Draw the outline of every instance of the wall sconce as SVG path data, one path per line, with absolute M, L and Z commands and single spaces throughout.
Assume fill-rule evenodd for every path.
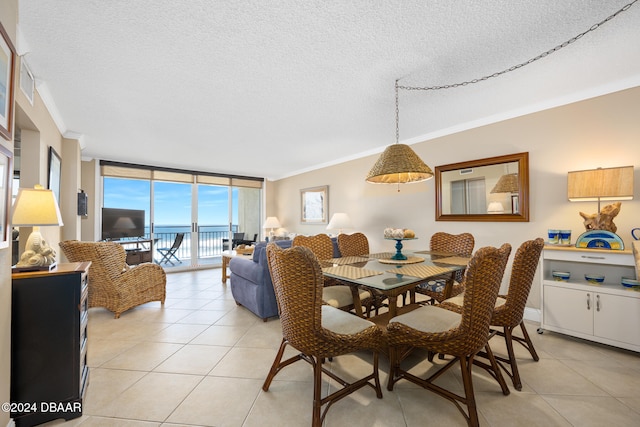
M 25 188 L 20 188 L 15 202 L 11 225 L 19 227 L 34 227 L 26 242 L 25 251 L 21 256 L 19 261 L 14 268 L 14 271 L 27 271 L 50 270 L 56 267 L 55 257 L 57 253 L 45 241 L 39 229 L 40 226 L 62 226 L 63 223 L 56 198 L 52 190 L 47 190 L 37 184 L 33 189 Z
M 269 242 L 273 239 L 274 229 L 282 228 L 281 227 L 281 225 L 278 219 L 274 216 L 275 217 L 268 217 L 263 225 L 264 230 L 265 229 L 270 229 L 268 239 Z
M 337 234 L 342 234 L 343 229 L 349 228 L 353 228 L 351 221 L 349 217 L 346 213 L 334 213 L 332 216 L 330 221 L 326 228 L 329 230 L 339 230 Z

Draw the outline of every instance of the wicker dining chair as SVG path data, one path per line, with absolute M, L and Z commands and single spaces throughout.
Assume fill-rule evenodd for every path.
M 317 259 L 309 248 L 303 247 L 295 247 L 283 249 L 272 243 L 267 246 L 267 256 L 279 310 L 283 336 L 282 342 L 263 386 L 264 392 L 268 390 L 273 379 L 283 368 L 299 360 L 304 360 L 312 365 L 314 374 L 313 397 L 312 426 L 317 427 L 321 426 L 328 410 L 332 404 L 349 394 L 365 386 L 371 386 L 376 392 L 377 398 L 382 398 L 378 369 L 378 351 L 381 344 L 382 332 L 374 323 L 322 303 L 323 278 L 321 269 Z M 373 350 L 373 365 L 371 374 L 352 383 L 348 383 L 323 365 L 324 360 L 361 350 Z M 323 398 L 321 391 L 323 373 L 336 381 L 335 386 L 342 385 L 340 389 Z M 301 353 L 283 361 L 282 359 L 287 344 Z
M 487 370 L 499 383 L 505 396 L 511 393 L 487 344 L 490 332 L 489 325 L 510 251 L 512 246 L 506 243 L 499 249 L 488 247 L 479 249 L 469 263 L 466 276 L 466 288 L 462 312 L 456 313 L 436 305 L 428 305 L 391 319 L 387 327 L 387 338 L 390 345 L 390 362 L 391 370 L 388 380 L 388 389 L 392 390 L 395 383 L 401 379 L 405 379 L 431 391 L 451 401 L 463 415 L 470 426 L 478 426 L 478 417 L 472 381 L 472 368 L 474 364 Z M 429 354 L 439 353 L 455 356 L 427 378 L 420 378 L 401 368 L 401 351 L 407 348 L 419 347 L 427 350 Z M 438 378 L 458 361 L 460 365 L 465 395 L 459 395 L 432 382 Z M 476 362 L 473 357 L 484 348 L 487 353 L 491 365 Z M 463 405 L 467 407 L 466 413 Z
M 115 318 L 119 318 L 122 313 L 134 307 L 153 301 L 159 301 L 164 305 L 166 294 L 166 275 L 164 269 L 157 264 L 149 263 L 144 263 L 131 268 L 126 264 L 126 252 L 120 244 L 113 242 L 83 242 L 75 241 L 61 241 L 59 245 L 67 259 L 71 262 L 92 261 L 88 274 L 88 299 L 89 307 L 104 307 L 115 314 Z
M 473 235 L 469 233 L 464 233 L 456 235 L 443 232 L 438 232 L 433 234 L 430 240 L 430 251 L 452 254 L 465 257 L 469 257 L 472 255 L 475 243 Z M 461 293 L 465 290 L 463 280 L 464 270 L 459 270 L 456 274 L 450 295 L 446 296 L 444 293 L 445 284 L 450 278 L 448 275 L 443 277 L 430 279 L 429 282 L 420 284 L 415 288 L 415 292 L 428 296 L 431 303 L 441 302 L 448 297 L 452 297 Z
M 534 361 L 538 361 L 539 357 L 529 336 L 524 323 L 524 311 L 544 243 L 542 237 L 522 243 L 516 252 L 513 263 L 507 295 L 499 295 L 497 299 L 490 324 L 491 328 L 496 327 L 503 329 L 495 332 L 504 338 L 507 350 L 507 357 L 495 355 L 496 360 L 511 379 L 514 386 L 517 390 L 523 389 L 513 346 L 513 341 L 518 342 L 529 351 Z M 441 307 L 458 312 L 462 310 L 464 294 L 442 301 Z M 519 325 L 522 332 L 522 337 L 513 335 L 513 331 Z
M 352 256 L 359 256 L 368 255 L 370 252 L 368 239 L 362 232 L 358 232 L 351 234 L 340 233 L 337 237 L 337 242 L 340 253 L 343 257 Z
M 353 256 L 351 257 L 362 256 L 369 256 L 370 250 L 368 239 L 365 234 L 359 232 L 351 234 L 340 233 L 337 237 L 337 245 L 342 257 Z M 374 290 L 370 299 L 367 305 L 367 317 L 374 313 L 378 316 L 380 308 L 386 306 L 384 301 L 388 298 L 381 292 Z
M 353 310 L 358 314 L 363 316 L 362 307 L 367 307 L 367 316 L 369 315 L 372 296 L 370 292 L 353 286 L 341 284 L 337 279 L 329 278 L 324 278 L 323 298 L 326 303 L 334 307 L 347 311 Z M 312 236 L 305 236 L 299 235 L 294 238 L 292 243 L 292 247 L 300 246 L 309 248 L 319 261 L 325 261 L 333 258 L 333 243 L 328 235 L 324 234 L 319 234 Z M 360 303 L 357 308 L 355 301 L 359 299 Z

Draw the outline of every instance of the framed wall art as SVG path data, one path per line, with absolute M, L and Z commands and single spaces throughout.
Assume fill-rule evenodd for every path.
M 60 198 L 61 176 L 61 158 L 54 149 L 50 145 L 49 149 L 48 178 L 48 189 L 52 190 L 56 197 L 57 202 L 60 206 Z
M 22 57 L 20 63 L 20 87 L 22 91 L 25 95 L 29 101 L 32 106 L 34 102 L 35 88 L 35 80 L 33 75 L 24 57 Z
M 0 133 L 5 140 L 12 140 L 12 125 L 14 93 L 14 74 L 15 50 L 7 33 L 0 22 Z
M 11 152 L 0 144 L 0 248 L 7 248 L 11 239 L 11 234 L 9 228 L 9 222 L 12 193 L 11 189 L 13 173 L 13 156 Z
M 328 186 L 321 186 L 319 187 L 309 188 L 301 190 L 301 222 L 305 224 L 327 224 L 328 220 Z

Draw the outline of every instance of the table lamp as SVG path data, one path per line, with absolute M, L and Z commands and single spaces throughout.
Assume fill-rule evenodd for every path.
M 633 200 L 633 179 L 634 166 L 624 166 L 626 167 L 602 168 L 590 170 L 574 171 L 568 172 L 568 201 L 597 201 L 598 205 L 598 216 L 601 211 L 600 201 L 608 201 Z
M 281 226 L 277 217 L 273 216 L 274 217 L 268 217 L 263 225 L 264 230 L 265 229 L 270 229 L 268 239 L 268 241 L 272 240 L 273 238 L 274 229 L 280 228 Z
M 346 213 L 334 213 L 330 220 L 329 224 L 326 226 L 327 230 L 335 230 L 335 229 L 339 230 L 337 234 L 342 234 L 342 230 L 346 228 L 353 228 L 351 221 L 349 217 Z
M 56 265 L 55 257 L 56 251 L 47 244 L 39 230 L 39 226 L 62 226 L 63 223 L 56 198 L 52 190 L 45 189 L 37 184 L 33 189 L 27 188 L 20 188 L 14 205 L 12 220 L 12 226 L 23 227 L 34 227 L 26 242 L 25 249 L 13 271 L 27 271 L 52 270 Z

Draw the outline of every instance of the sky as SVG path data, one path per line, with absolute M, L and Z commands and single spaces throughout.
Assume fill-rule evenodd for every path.
M 158 181 L 154 181 L 154 210 L 155 218 L 154 222 L 156 226 L 177 225 L 191 225 L 191 190 L 192 184 Z M 111 208 L 139 209 L 147 211 L 146 226 L 149 222 L 150 200 L 150 191 L 151 181 L 104 177 L 104 195 L 103 206 Z M 228 199 L 229 187 L 205 185 L 198 184 L 198 226 L 213 225 L 224 225 L 228 223 Z M 233 223 L 237 225 L 237 189 L 233 189 L 234 208 L 233 213 Z

